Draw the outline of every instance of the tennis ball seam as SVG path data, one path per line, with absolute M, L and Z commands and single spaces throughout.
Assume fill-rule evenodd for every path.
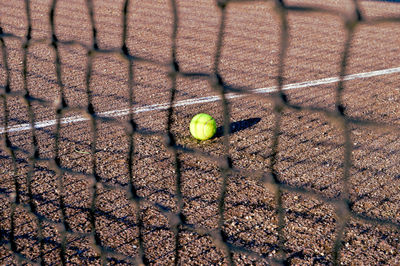
M 209 119 L 210 120 L 206 120 L 208 121 L 204 124 L 203 129 L 203 137 L 206 138 L 206 134 L 205 130 L 207 129 L 207 124 L 211 121 L 213 120 Z

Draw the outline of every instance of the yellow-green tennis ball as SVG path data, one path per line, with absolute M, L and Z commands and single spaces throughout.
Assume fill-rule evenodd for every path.
M 194 138 L 198 139 L 199 140 L 205 140 L 209 139 L 215 135 L 216 131 L 216 123 L 212 116 L 209 115 L 204 113 L 199 113 L 193 117 L 190 123 L 190 132 Z

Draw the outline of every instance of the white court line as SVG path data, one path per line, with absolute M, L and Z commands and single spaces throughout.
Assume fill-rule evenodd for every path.
M 282 90 L 289 90 L 316 86 L 338 82 L 341 78 L 337 77 L 332 77 L 316 80 L 303 82 L 284 85 Z M 400 72 L 400 67 L 392 68 L 381 70 L 348 75 L 344 77 L 345 81 L 372 77 L 382 75 L 386 75 Z M 175 103 L 173 107 L 185 106 L 203 103 L 214 102 L 220 100 L 220 96 L 208 96 L 192 99 L 182 100 Z M 169 108 L 169 103 L 165 103 L 161 104 L 156 104 L 135 108 L 133 112 L 136 113 L 149 112 L 159 110 L 165 110 Z M 129 109 L 122 109 L 120 110 L 116 110 L 98 113 L 99 116 L 108 117 L 115 117 L 124 116 L 129 114 Z M 89 118 L 81 116 L 73 116 L 61 119 L 61 124 L 70 124 L 89 120 Z M 25 123 L 7 127 L 9 132 L 18 132 L 32 129 L 30 123 Z M 35 128 L 39 129 L 56 125 L 56 120 L 47 120 L 35 123 Z M 254 93 L 270 93 L 277 90 L 277 86 L 273 86 L 271 87 L 255 89 L 250 92 Z M 245 95 L 240 95 L 229 93 L 227 95 L 227 99 L 232 99 L 247 96 Z M 4 134 L 6 131 L 4 127 L 0 127 L 0 134 Z

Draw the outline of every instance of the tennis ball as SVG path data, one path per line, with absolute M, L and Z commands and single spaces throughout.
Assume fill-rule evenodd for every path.
M 216 123 L 212 116 L 209 115 L 204 113 L 199 113 L 193 117 L 190 123 L 190 132 L 194 138 L 198 139 L 199 140 L 205 140 L 209 139 L 215 135 L 216 131 Z

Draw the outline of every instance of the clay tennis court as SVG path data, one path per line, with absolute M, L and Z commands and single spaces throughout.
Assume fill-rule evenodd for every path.
M 1 90 L 0 119 L 0 264 L 99 265 L 139 264 L 164 265 L 197 265 L 344 264 L 349 265 L 400 264 L 400 38 L 400 3 L 373 1 L 357 1 L 357 9 L 361 11 L 361 21 L 356 21 L 354 1 L 285 1 L 285 7 L 279 6 L 279 1 L 232 1 L 223 8 L 211 0 L 193 1 L 130 1 L 127 10 L 127 38 L 123 38 L 124 0 L 95 0 L 92 7 L 83 0 L 57 0 L 55 7 L 50 0 L 0 2 L 1 51 L 0 86 Z M 217 119 L 217 135 L 208 141 L 196 141 L 189 133 L 190 118 L 202 111 Z M 123 39 L 130 55 L 122 52 Z M 30 25 L 32 29 L 30 40 L 26 35 Z M 214 77 L 217 71 L 221 78 L 220 82 Z M 170 63 L 175 59 L 179 69 Z M 54 23 L 49 21 L 54 10 Z M 221 102 L 221 89 L 226 100 Z M 66 104 L 60 105 L 61 94 Z M 91 17 L 96 29 L 95 39 Z M 224 135 L 224 125 L 230 132 Z

